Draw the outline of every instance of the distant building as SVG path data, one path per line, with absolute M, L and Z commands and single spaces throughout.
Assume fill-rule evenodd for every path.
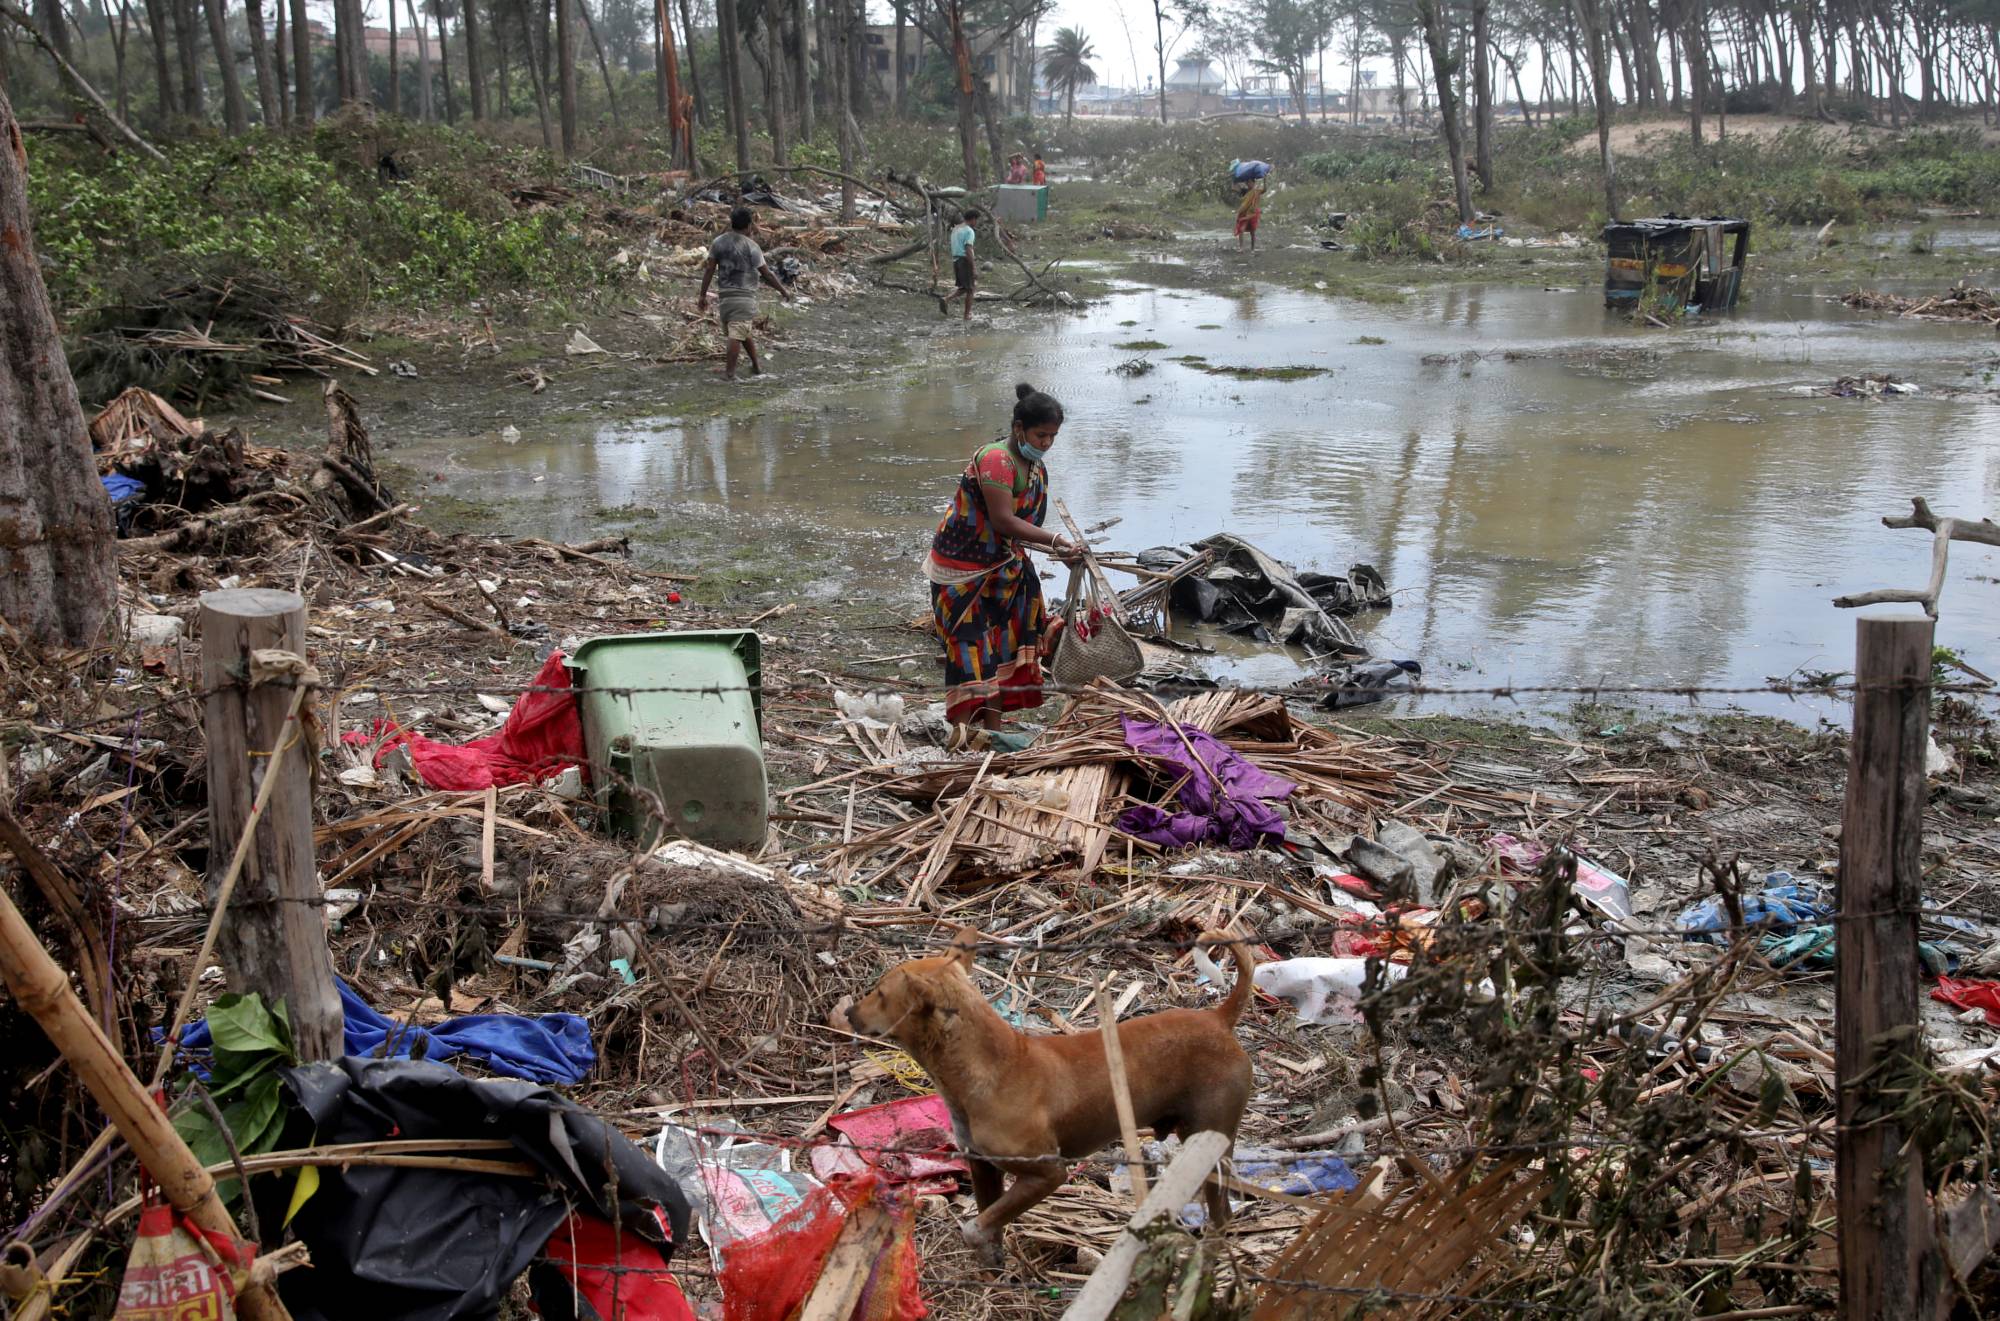
M 984 80 L 990 95 L 1003 96 L 1013 93 L 1029 53 L 1024 40 L 1018 38 L 996 42 L 971 34 L 973 72 Z M 864 30 L 861 63 L 875 93 L 893 95 L 896 83 L 895 61 L 896 25 L 871 25 Z M 904 79 L 913 78 L 934 49 L 913 22 L 904 28 Z
M 388 28 L 366 26 L 363 35 L 364 47 L 369 56 L 389 59 L 393 45 L 398 62 L 413 62 L 418 59 L 419 47 L 416 34 L 406 26 L 399 26 L 393 37 Z M 427 34 L 427 44 L 435 47 L 435 33 Z
M 1176 69 L 1167 77 L 1166 86 L 1168 115 L 1174 118 L 1192 118 L 1221 111 L 1225 108 L 1225 76 L 1204 56 L 1180 56 Z

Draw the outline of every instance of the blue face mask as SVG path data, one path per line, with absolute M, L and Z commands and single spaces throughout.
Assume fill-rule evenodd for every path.
M 1048 453 L 1048 449 L 1035 446 L 1024 436 L 1015 442 L 1016 447 L 1021 455 L 1031 462 L 1041 462 Z

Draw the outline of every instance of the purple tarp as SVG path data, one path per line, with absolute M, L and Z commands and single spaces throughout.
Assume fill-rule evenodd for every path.
M 1266 837 L 1281 842 L 1285 837 L 1285 823 L 1273 804 L 1291 794 L 1297 786 L 1256 766 L 1202 730 L 1179 730 L 1126 716 L 1122 720 L 1125 743 L 1136 753 L 1163 764 L 1184 779 L 1177 796 L 1183 810 L 1173 815 L 1153 805 L 1138 805 L 1119 815 L 1118 829 L 1167 848 L 1183 848 L 1206 843 L 1225 843 L 1235 850 L 1250 850 Z

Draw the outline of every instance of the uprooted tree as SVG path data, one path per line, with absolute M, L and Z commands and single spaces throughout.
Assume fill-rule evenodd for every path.
M 10 102 L 0 90 L 0 310 L 0 411 L 0 621 L 39 644 L 87 646 L 100 636 L 114 603 L 116 582 L 112 519 L 108 500 L 97 473 L 81 408 L 35 253 L 26 192 L 26 151 Z

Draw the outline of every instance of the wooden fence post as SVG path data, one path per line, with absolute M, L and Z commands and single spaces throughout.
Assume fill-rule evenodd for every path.
M 1856 693 L 1840 848 L 1836 1010 L 1838 1101 L 1836 1185 L 1839 1229 L 1840 1317 L 1845 1321 L 1931 1316 L 1940 1286 L 1919 1154 L 1903 1149 L 1907 1135 L 1898 1124 L 1861 1120 L 1879 1084 L 1866 1076 L 1919 1047 L 1917 913 L 1922 897 L 1921 848 L 1933 625 L 1927 618 L 1857 620 Z
M 305 656 L 305 606 L 296 593 L 268 589 L 232 589 L 205 593 L 200 600 L 211 838 L 209 873 L 211 901 L 250 820 L 257 791 L 265 776 L 277 776 L 230 899 L 231 915 L 221 926 L 221 959 L 232 990 L 259 992 L 267 1002 L 285 999 L 299 1056 L 306 1061 L 336 1059 L 343 1055 L 343 1017 L 329 954 L 315 861 L 309 745 L 301 722 L 288 721 L 294 684 L 281 677 L 253 676 L 252 654 L 265 649 Z

